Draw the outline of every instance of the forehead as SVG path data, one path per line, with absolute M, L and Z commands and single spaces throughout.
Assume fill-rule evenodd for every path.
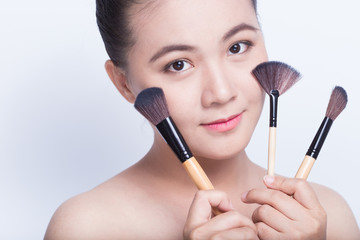
M 246 23 L 257 27 L 258 25 L 255 11 L 250 0 L 157 0 L 146 1 L 142 4 L 138 4 L 133 7 L 130 22 L 131 27 L 135 44 L 167 44 L 192 41 L 201 38 L 208 38 L 210 34 L 212 38 L 219 38 L 230 28 L 241 23 Z

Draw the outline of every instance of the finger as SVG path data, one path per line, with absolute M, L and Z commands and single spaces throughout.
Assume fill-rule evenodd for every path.
M 319 206 L 320 204 L 318 199 L 314 191 L 308 182 L 303 179 L 290 178 L 286 178 L 278 176 L 273 177 L 268 175 L 264 177 L 264 182 L 267 187 L 271 189 L 279 190 L 289 195 L 291 195 L 301 204 L 306 208 L 311 209 L 315 206 Z
M 197 192 L 190 207 L 187 222 L 188 226 L 194 227 L 198 226 L 208 221 L 211 217 L 212 211 L 212 207 L 215 207 L 224 212 L 229 211 L 233 209 L 232 205 L 229 199 L 225 193 L 220 191 L 214 190 L 203 190 Z
M 279 211 L 287 217 L 294 220 L 305 211 L 304 207 L 300 204 L 294 199 L 290 196 L 280 191 L 271 189 L 254 189 L 242 195 L 242 201 L 246 203 L 257 203 L 261 205 L 267 204 Z M 298 212 L 302 210 L 303 212 Z
M 252 216 L 252 219 L 254 223 L 262 222 L 271 228 L 279 232 L 284 232 L 288 227 L 291 223 L 291 221 L 293 221 L 288 218 L 283 214 L 272 207 L 272 206 L 266 204 L 257 208 L 254 212 Z
M 256 232 L 251 228 L 247 227 L 243 227 L 241 228 L 236 228 L 221 232 L 216 234 L 211 237 L 212 240 L 222 239 L 233 240 L 237 240 L 241 239 L 245 240 L 247 239 L 252 240 L 259 239 Z
M 188 226 L 184 229 L 184 233 L 185 239 L 188 235 L 190 239 L 211 239 L 212 236 L 222 232 L 227 231 L 232 229 L 246 227 L 252 229 L 252 231 L 256 233 L 256 228 L 254 223 L 248 218 L 242 215 L 236 211 L 228 211 L 230 212 L 223 213 L 209 220 L 205 223 L 199 226 Z
M 236 211 L 228 211 L 230 212 L 223 213 L 213 218 L 206 224 L 206 228 L 208 228 L 212 230 L 210 231 L 216 232 L 223 231 L 229 229 L 243 227 L 248 227 L 252 229 L 252 230 L 256 232 L 256 228 L 254 222 L 253 224 L 252 220 Z
M 270 227 L 264 223 L 263 222 L 259 222 L 255 224 L 257 228 L 258 233 L 258 237 L 261 239 L 274 239 L 281 240 L 284 238 L 281 238 L 281 233 Z

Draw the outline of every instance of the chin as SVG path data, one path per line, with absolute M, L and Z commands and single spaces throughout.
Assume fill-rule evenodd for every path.
M 209 153 L 203 154 L 195 155 L 196 159 L 197 159 L 203 162 L 208 161 L 225 161 L 237 159 L 241 156 L 241 154 L 244 150 L 239 152 L 233 153 L 223 154 L 216 152 L 212 153 L 214 154 Z
M 241 140 L 234 142 L 234 141 L 218 144 L 214 143 L 212 144 L 205 144 L 201 147 L 200 145 L 198 148 L 193 148 L 193 153 L 197 159 L 198 158 L 220 161 L 221 160 L 228 160 L 237 158 L 244 152 L 248 142 L 249 141 L 245 142 L 243 138 Z

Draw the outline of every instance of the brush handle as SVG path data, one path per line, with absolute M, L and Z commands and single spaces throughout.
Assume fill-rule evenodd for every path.
M 214 188 L 211 182 L 202 168 L 195 158 L 194 156 L 183 162 L 183 165 L 189 175 L 199 190 L 213 190 Z M 222 212 L 218 210 L 219 209 L 212 207 L 212 211 L 215 216 L 221 214 Z
M 307 179 L 312 168 L 315 162 L 315 158 L 314 158 L 310 156 L 306 155 L 303 161 L 296 174 L 295 178 L 301 178 L 306 180 Z
M 268 152 L 268 169 L 267 174 L 271 176 L 274 176 L 275 172 L 275 162 L 276 144 L 276 127 L 270 127 L 269 129 L 269 133 Z
M 160 133 L 165 141 L 170 147 L 182 163 L 189 159 L 193 156 L 189 148 L 180 132 L 171 117 L 168 117 L 156 125 L 157 128 Z
M 269 127 L 277 127 L 277 115 L 278 103 L 278 99 L 280 95 L 280 94 L 278 90 L 271 90 L 269 94 L 270 100 L 270 110 Z
M 182 163 L 188 174 L 199 190 L 210 190 L 214 189 L 213 185 L 200 165 L 192 154 L 183 137 L 171 117 L 167 117 L 159 123 L 156 126 L 165 141 L 170 147 Z M 217 215 L 221 213 L 217 208 L 213 208 L 213 214 Z
M 306 154 L 307 155 L 312 157 L 315 159 L 317 159 L 323 145 L 330 130 L 333 122 L 333 120 L 328 117 L 325 117 L 322 122 L 310 146 Z
M 329 132 L 333 122 L 333 120 L 328 117 L 325 117 L 322 122 L 311 144 L 301 165 L 299 168 L 295 178 L 298 178 L 307 179 L 309 175 L 314 163 L 318 156 Z
M 189 175 L 199 190 L 210 190 L 214 189 L 214 188 L 211 182 L 202 168 L 195 158 L 194 156 L 183 162 L 183 165 Z

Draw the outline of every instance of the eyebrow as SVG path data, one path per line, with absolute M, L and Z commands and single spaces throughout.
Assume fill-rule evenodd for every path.
M 169 45 L 162 48 L 154 54 L 151 58 L 149 62 L 151 63 L 170 52 L 177 51 L 194 51 L 197 49 L 194 47 L 189 45 L 179 44 L 175 44 L 173 45 Z M 225 33 L 221 41 L 225 41 L 237 33 L 241 31 L 248 30 L 254 31 L 258 31 L 259 29 L 255 27 L 245 23 L 241 23 L 241 24 L 235 26 Z
M 195 47 L 188 45 L 178 44 L 174 44 L 176 45 L 169 45 L 162 48 L 158 51 L 151 57 L 150 62 L 154 62 L 155 61 L 159 58 L 170 52 L 175 51 L 195 51 Z
M 241 31 L 248 30 L 255 31 L 259 31 L 259 29 L 255 27 L 245 23 L 240 23 L 242 24 L 237 25 L 232 28 L 227 32 L 225 34 L 222 39 L 222 41 L 226 41 L 227 40 L 234 35 Z

